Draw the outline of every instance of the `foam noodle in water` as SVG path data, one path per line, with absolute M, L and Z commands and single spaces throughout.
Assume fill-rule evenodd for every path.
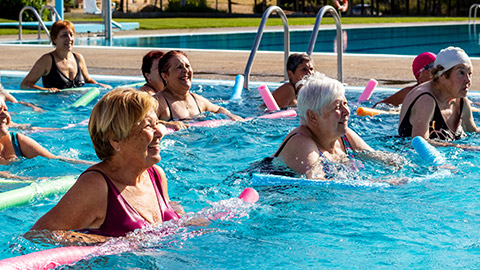
M 236 76 L 234 85 L 232 93 L 232 96 L 230 97 L 230 101 L 231 100 L 241 99 L 241 95 L 243 90 L 244 78 L 244 76 L 240 74 Z
M 358 101 L 359 102 L 365 101 L 369 100 L 373 92 L 378 83 L 375 79 L 370 79 L 370 80 L 367 85 L 360 97 Z
M 268 109 L 269 110 L 274 111 L 279 110 L 279 108 L 277 104 L 270 91 L 266 85 L 261 85 L 258 89 L 259 92 L 264 102 Z
M 413 147 L 420 156 L 428 163 L 432 163 L 436 166 L 438 166 L 442 165 L 446 163 L 446 161 L 442 154 L 434 147 L 427 142 L 423 137 L 420 136 L 416 136 L 418 137 L 413 138 L 411 143 Z
M 358 107 L 356 112 L 358 116 L 373 116 L 381 114 L 398 114 L 398 112 L 393 112 L 382 110 L 370 108 L 364 107 Z

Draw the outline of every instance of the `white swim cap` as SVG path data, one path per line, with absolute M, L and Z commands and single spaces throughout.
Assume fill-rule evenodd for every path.
M 462 48 L 456 47 L 449 47 L 444 49 L 443 49 L 438 53 L 436 58 L 434 62 L 434 66 L 435 68 L 439 65 L 443 67 L 444 69 L 436 73 L 434 77 L 439 77 L 445 72 L 449 70 L 455 66 L 459 64 L 467 64 L 472 66 L 471 60 Z

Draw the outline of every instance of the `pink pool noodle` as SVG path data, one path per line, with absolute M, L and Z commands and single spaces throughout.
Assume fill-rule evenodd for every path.
M 258 201 L 259 199 L 259 195 L 257 191 L 255 189 L 251 188 L 245 188 L 241 194 L 240 193 L 239 198 L 248 203 L 252 203 L 252 204 Z
M 268 109 L 269 110 L 274 111 L 279 110 L 277 103 L 273 97 L 271 93 L 266 85 L 261 85 L 258 89 L 259 92 L 264 102 Z
M 358 101 L 359 102 L 365 101 L 369 100 L 373 92 L 378 83 L 375 79 L 370 79 L 370 80 L 367 85 L 360 97 Z
M 81 246 L 75 247 L 63 247 L 40 251 L 16 257 L 5 259 L 0 261 L 0 269 L 52 269 L 62 265 L 74 263 L 89 255 L 97 248 L 93 246 Z
M 246 122 L 247 121 L 257 118 L 272 119 L 290 117 L 295 117 L 297 114 L 295 110 L 291 109 L 289 110 L 281 111 L 269 114 L 267 114 L 257 117 L 253 117 L 245 118 Z M 190 126 L 205 127 L 217 127 L 232 121 L 234 120 L 224 119 L 220 119 L 218 120 L 210 120 L 198 122 L 191 123 L 187 124 Z M 170 134 L 177 131 L 171 128 L 167 128 L 166 134 Z

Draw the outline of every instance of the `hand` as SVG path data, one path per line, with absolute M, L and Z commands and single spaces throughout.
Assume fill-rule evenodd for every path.
M 185 212 L 183 208 L 178 202 L 174 201 L 170 201 L 169 203 L 172 208 L 177 214 L 181 215 L 185 214 Z
M 230 114 L 229 117 L 234 121 L 244 121 L 244 118 L 241 117 L 234 114 Z
M 97 85 L 103 88 L 110 89 L 112 89 L 112 86 L 105 84 L 101 83 L 97 83 Z
M 61 90 L 62 89 L 54 88 L 44 88 L 45 91 L 46 89 L 46 91 L 55 93 L 56 92 L 60 92 Z
M 189 125 L 184 123 L 185 122 L 179 121 L 169 121 L 171 122 L 166 122 L 165 125 L 167 127 L 172 128 L 176 130 L 185 129 L 189 127 Z

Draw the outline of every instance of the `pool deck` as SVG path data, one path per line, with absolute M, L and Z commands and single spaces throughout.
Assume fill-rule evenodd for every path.
M 414 83 L 414 78 L 411 69 L 411 65 L 414 56 L 390 56 L 386 55 L 376 56 L 343 54 L 343 78 L 346 85 L 363 86 L 367 84 L 370 78 L 374 78 L 379 82 L 379 86 L 392 87 L 404 87 Z M 76 46 L 75 51 L 84 54 L 90 74 L 96 74 L 140 76 L 141 58 L 151 49 L 137 48 L 133 49 L 119 48 L 84 47 Z M 185 50 L 188 55 L 194 69 L 194 78 L 233 80 L 237 74 L 243 74 L 250 52 L 236 51 L 211 51 Z M 40 56 L 52 50 L 52 46 L 32 46 L 0 45 L 0 70 L 11 70 L 28 71 Z M 271 81 L 278 82 L 283 80 L 283 52 L 258 52 L 251 69 L 250 81 Z M 153 35 L 191 33 L 210 32 L 257 31 L 257 27 L 250 28 L 229 28 L 173 30 L 159 30 L 147 31 L 143 30 L 114 32 L 114 36 L 133 35 Z M 337 78 L 337 56 L 333 54 L 313 54 L 316 70 L 333 78 Z M 474 80 L 471 89 L 480 91 L 480 80 Z M 290 29 L 312 29 L 314 26 L 291 26 Z M 18 36 L 0 36 L 1 40 L 16 40 Z M 359 27 L 363 27 L 367 25 L 343 25 L 344 29 Z M 24 39 L 34 39 L 37 35 L 24 35 Z M 480 59 L 473 59 L 473 65 L 479 67 Z M 266 30 L 283 29 L 280 27 L 267 27 Z M 333 25 L 324 25 L 325 28 L 334 27 Z M 381 26 L 370 24 L 366 26 Z

